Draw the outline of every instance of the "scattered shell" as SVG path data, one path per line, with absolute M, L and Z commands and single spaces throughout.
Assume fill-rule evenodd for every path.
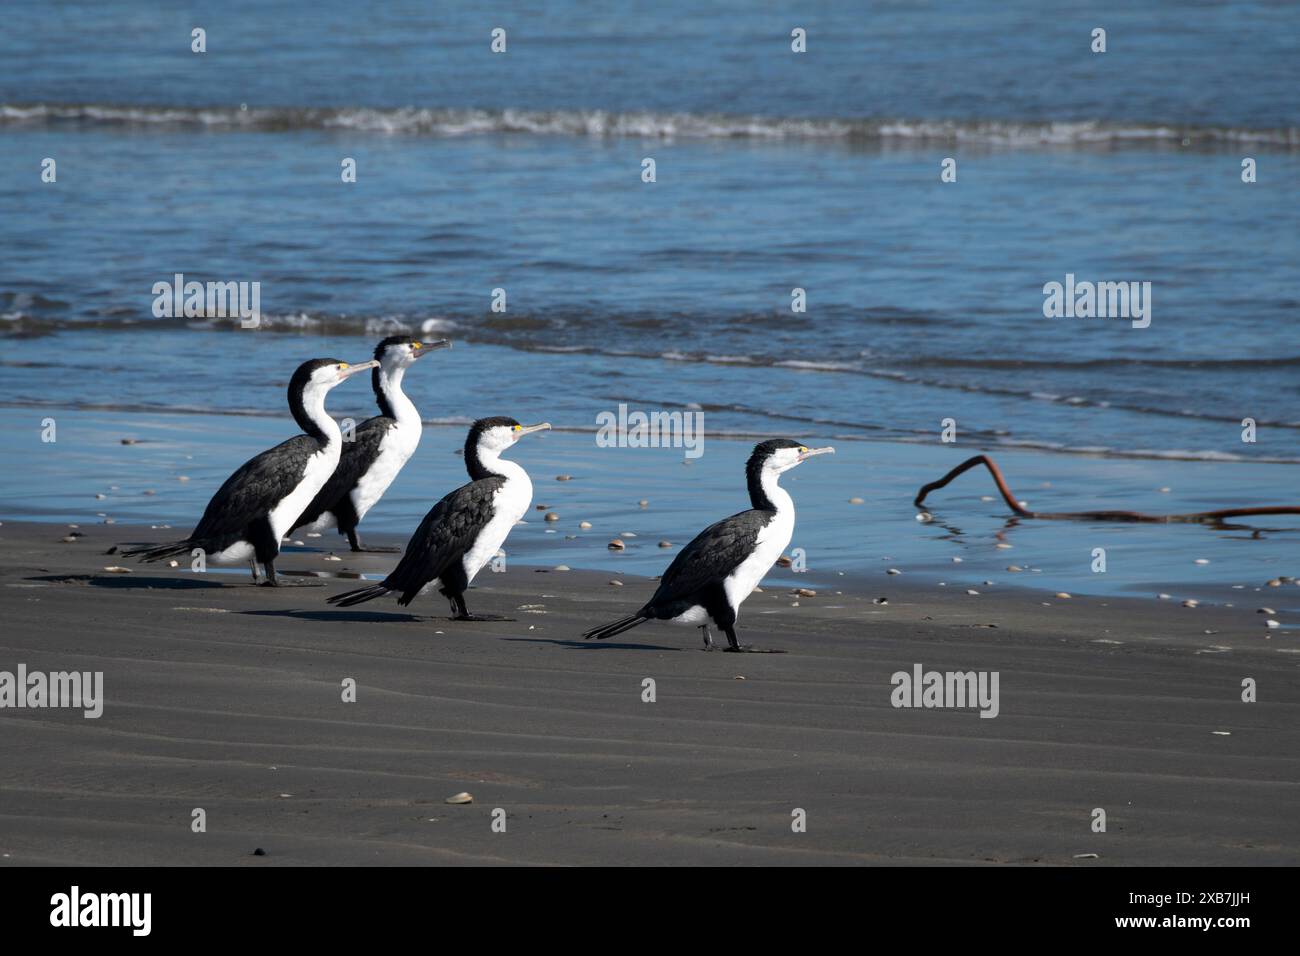
M 638 536 L 635 532 L 623 532 L 619 534 L 621 538 L 634 538 Z
M 106 495 L 105 495 L 101 493 L 96 493 L 95 498 L 98 500 L 102 500 L 106 498 Z
M 1231 732 L 1223 731 L 1213 731 L 1211 732 L 1213 735 L 1226 736 L 1231 735 Z
M 181 482 L 188 482 L 190 479 L 188 475 L 177 475 L 177 480 Z
M 638 503 L 639 507 L 644 508 L 648 507 L 648 503 L 649 503 L 647 499 L 641 499 Z
M 977 596 L 981 593 L 974 589 L 967 589 L 966 592 L 969 595 L 973 596 Z
M 324 560 L 329 561 L 341 562 L 343 559 L 334 554 L 330 554 L 325 557 Z
M 1189 599 L 1182 602 L 1182 606 L 1190 608 L 1194 608 L 1199 606 L 1199 602 L 1194 599 Z
M 562 565 L 556 565 L 552 570 L 559 572 L 565 572 L 571 570 L 569 566 L 561 564 Z
M 1057 592 L 1055 595 L 1056 598 L 1063 599 L 1071 599 L 1072 595 L 1066 592 Z
M 1013 547 L 1011 544 L 1004 542 L 999 542 L 994 546 L 998 549 L 1010 549 Z
M 1099 855 L 1096 853 L 1082 853 L 1080 854 L 1074 854 L 1073 857 L 1075 859 L 1098 859 Z
M 980 496 L 980 500 L 983 502 L 990 502 L 996 499 L 991 496 L 984 495 L 986 496 Z
M 746 680 L 746 677 L 742 675 L 737 675 L 732 679 L 742 681 Z
M 579 525 L 580 529 L 584 529 L 584 530 L 592 528 L 592 522 L 583 520 L 585 521 L 580 522 Z
M 928 523 L 933 520 L 933 516 L 927 512 L 921 512 L 914 517 L 917 522 Z
M 1276 620 L 1272 619 L 1268 619 L 1265 623 L 1266 627 L 1271 629 L 1281 627 L 1280 623 Z
M 805 588 L 798 588 L 794 590 L 794 594 L 803 597 L 814 597 L 818 593 L 814 590 Z
M 620 587 L 624 586 L 624 583 L 620 580 L 612 579 L 607 583 L 611 586 Z
M 878 597 L 873 599 L 873 604 L 880 605 L 884 605 L 888 604 L 888 599 L 884 597 Z
M 567 481 L 571 480 L 571 476 L 567 474 L 562 474 L 556 476 L 555 480 L 560 481 Z
M 792 566 L 792 560 L 788 555 L 783 555 L 778 558 L 776 564 L 783 568 Z
M 1159 493 L 1170 493 L 1171 488 L 1167 486 L 1157 489 Z
M 1011 565 L 1007 566 L 1006 570 L 1010 572 L 1020 572 L 1024 570 L 1023 568 L 1017 565 Z
M 620 551 L 625 549 L 625 543 L 620 539 L 612 539 L 607 546 L 610 550 Z
M 898 575 L 902 573 L 901 571 L 895 568 L 890 568 L 885 572 L 890 575 Z
M 1172 595 L 1165 593 L 1160 593 L 1156 596 L 1161 600 L 1172 600 Z
M 1193 563 L 1200 565 L 1206 565 L 1211 562 L 1207 559 L 1201 558 L 1199 559 L 1195 559 Z
M 848 503 L 855 505 L 860 505 L 864 503 L 864 498 L 855 496 L 848 499 Z
M 145 496 L 153 496 L 157 494 L 156 490 L 150 489 L 146 489 L 141 493 Z
M 546 511 L 552 507 L 548 504 L 539 504 L 535 506 L 535 510 L 540 511 Z
M 1278 613 L 1273 609 L 1265 607 L 1258 608 L 1256 613 L 1272 615 Z
M 467 792 L 461 792 L 445 799 L 444 803 L 454 805 L 463 805 L 473 803 L 473 798 L 471 794 Z
M 102 569 L 106 572 L 113 573 L 127 574 L 132 573 L 130 568 L 118 566 L 106 566 Z
M 179 566 L 179 561 L 173 559 L 168 562 L 168 566 L 174 568 Z
M 140 440 L 133 438 L 124 438 L 120 440 L 122 445 L 133 445 L 137 444 Z
M 1272 587 L 1279 587 L 1282 583 L 1280 579 L 1273 579 L 1267 582 L 1267 586 Z
M 546 513 L 544 520 L 551 522 L 557 522 L 560 520 L 560 516 L 555 512 L 551 511 Z
M 69 535 L 60 539 L 65 543 L 73 543 L 78 540 L 78 536 L 73 535 Z
M 670 548 L 673 546 L 671 542 L 666 540 L 662 540 L 658 542 L 658 547 L 663 548 Z
M 951 560 L 954 563 L 963 563 L 963 559 L 957 556 L 953 556 Z

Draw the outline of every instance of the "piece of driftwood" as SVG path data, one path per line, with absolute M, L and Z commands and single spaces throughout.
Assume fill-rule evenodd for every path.
M 1154 523 L 1213 523 L 1229 518 L 1261 515 L 1300 514 L 1300 506 L 1265 506 L 1171 515 L 1152 515 L 1130 511 L 1112 510 L 1052 513 L 1034 512 L 1024 508 L 1008 486 L 997 465 L 987 455 L 976 455 L 954 468 L 941 478 L 922 487 L 914 499 L 914 505 L 919 509 L 930 492 L 943 488 L 961 474 L 981 463 L 987 468 L 1005 502 L 1017 516 L 1026 518 L 1092 520 Z

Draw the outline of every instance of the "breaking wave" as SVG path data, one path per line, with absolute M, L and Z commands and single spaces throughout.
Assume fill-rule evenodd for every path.
M 333 107 L 253 107 L 239 106 L 173 107 L 138 105 L 37 103 L 33 104 L 0 104 L 0 126 L 49 126 L 77 124 L 106 126 L 194 128 L 212 131 L 250 131 L 343 130 L 392 135 L 460 136 L 501 133 L 608 138 L 615 137 L 758 140 L 818 140 L 841 143 L 912 141 L 982 144 L 1007 147 L 1098 147 L 1126 145 L 1215 147 L 1241 144 L 1300 150 L 1300 127 L 1250 128 L 1174 123 L 1144 123 L 1089 120 L 1032 121 L 895 118 L 810 118 L 700 113 L 613 112 L 600 110 L 554 110 Z

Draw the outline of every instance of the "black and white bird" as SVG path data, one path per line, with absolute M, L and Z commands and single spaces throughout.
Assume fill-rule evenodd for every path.
M 342 441 L 339 426 L 325 411 L 325 397 L 330 390 L 353 375 L 378 366 L 376 360 L 353 365 L 333 359 L 313 359 L 297 367 L 286 392 L 293 417 L 304 432 L 254 457 L 233 473 L 213 496 L 197 526 L 185 540 L 168 545 L 140 548 L 122 552 L 128 556 L 138 555 L 147 562 L 189 554 L 200 548 L 207 562 L 226 563 L 250 561 L 254 583 L 258 583 L 258 563 L 265 568 L 267 586 L 280 586 L 274 567 L 283 535 L 327 481 L 339 463 Z
M 335 527 L 346 536 L 353 552 L 392 552 L 400 549 L 383 547 L 362 547 L 356 530 L 359 523 L 387 490 L 417 448 L 422 432 L 422 422 L 414 405 L 401 389 L 405 371 L 421 357 L 439 349 L 452 347 L 449 340 L 422 342 L 406 336 L 391 336 L 378 343 L 374 355 L 379 367 L 372 369 L 372 386 L 380 413 L 356 426 L 343 448 L 337 468 L 290 530 L 305 526 L 314 531 Z
M 552 427 L 547 423 L 525 426 L 506 416 L 476 420 L 469 432 L 463 454 L 471 481 L 447 495 L 431 509 L 411 537 L 400 563 L 381 583 L 332 596 L 327 602 L 344 608 L 396 592 L 399 605 L 406 606 L 427 587 L 437 588 L 451 603 L 453 619 L 467 621 L 493 619 L 469 614 L 463 595 L 477 574 L 498 552 L 514 525 L 527 513 L 532 497 L 532 484 L 525 470 L 517 463 L 501 458 L 501 454 L 525 435 Z
M 795 512 L 791 497 L 779 484 L 779 476 L 811 457 L 835 451 L 832 447 L 812 448 L 787 439 L 773 439 L 757 444 L 746 465 L 746 476 L 752 508 L 719 521 L 702 531 L 678 554 L 662 576 L 654 596 L 633 615 L 587 631 L 584 637 L 602 639 L 617 635 L 649 620 L 665 620 L 702 627 L 706 650 L 714 649 L 709 623 L 720 629 L 728 639 L 728 651 L 752 650 L 739 644 L 734 627 L 741 605 L 787 547 L 793 535 Z

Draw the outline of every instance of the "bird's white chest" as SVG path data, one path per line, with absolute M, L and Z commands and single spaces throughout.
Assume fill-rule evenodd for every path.
M 422 429 L 418 421 L 413 424 L 399 422 L 388 430 L 380 441 L 379 452 L 374 461 L 366 470 L 350 493 L 351 500 L 359 520 L 378 502 L 418 447 Z
M 724 581 L 724 589 L 729 605 L 737 611 L 742 603 L 753 591 L 788 546 L 793 534 L 794 522 L 793 507 L 779 510 L 763 529 L 758 533 L 754 550 Z
M 531 504 L 533 488 L 531 482 L 521 469 L 519 475 L 508 478 L 494 495 L 492 516 L 463 558 L 463 568 L 470 582 L 482 568 L 499 550 L 514 526 L 527 512 Z
M 268 518 L 275 540 L 279 542 L 329 479 L 339 462 L 340 450 L 338 441 L 332 441 L 309 457 L 303 469 L 302 475 L 293 491 L 270 510 Z

